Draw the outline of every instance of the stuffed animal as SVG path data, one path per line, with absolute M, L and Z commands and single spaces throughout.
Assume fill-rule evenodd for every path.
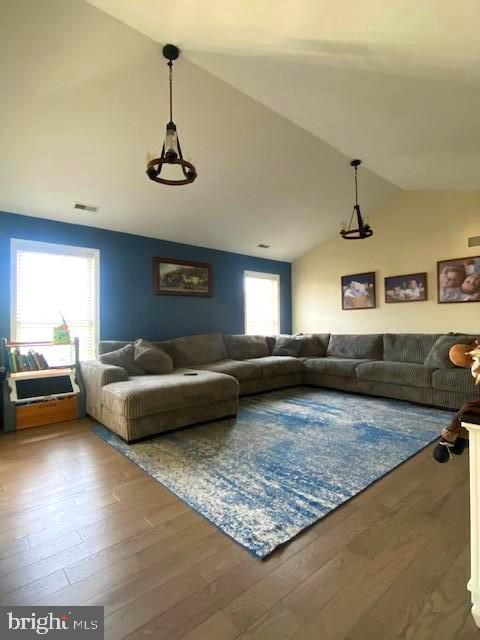
M 472 413 L 480 415 L 480 401 L 465 403 L 457 413 L 449 425 L 442 430 L 440 442 L 435 447 L 433 453 L 434 459 L 441 463 L 446 462 L 451 459 L 452 454 L 461 455 L 467 446 L 468 438 L 468 432 L 461 424 L 462 417 L 467 413 Z M 473 351 L 471 345 L 468 346 L 469 351 L 464 350 L 467 345 L 454 345 L 461 348 L 454 352 L 452 362 L 458 366 L 470 367 L 476 385 L 480 384 L 480 342 L 477 340 Z M 469 364 L 465 366 L 465 364 L 461 365 L 456 362 L 466 362 L 469 358 Z
M 449 351 L 449 356 L 450 360 L 455 366 L 463 368 L 469 368 L 473 365 L 472 350 L 472 344 L 456 344 L 451 347 Z
M 475 383 L 476 385 L 480 384 L 480 343 L 477 339 L 476 346 L 473 350 L 468 353 L 472 359 L 472 363 L 471 370 L 472 374 L 475 379 Z

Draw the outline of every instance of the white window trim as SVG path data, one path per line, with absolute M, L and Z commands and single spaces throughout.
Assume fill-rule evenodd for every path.
M 277 324 L 280 334 L 281 332 L 281 298 L 280 275 L 270 273 L 260 272 L 245 270 L 243 280 L 243 289 L 244 293 L 243 297 L 244 301 L 244 332 L 246 335 L 247 327 L 247 309 L 246 298 L 247 300 L 245 282 L 247 277 L 262 278 L 273 280 L 277 280 L 278 292 Z
M 17 275 L 16 271 L 17 265 L 16 255 L 19 250 L 62 255 L 93 256 L 95 277 L 94 284 L 95 308 L 94 329 L 95 333 L 94 340 L 95 349 L 100 337 L 99 331 L 100 327 L 100 252 L 98 249 L 67 245 L 11 238 L 10 243 L 10 339 L 14 342 L 17 338 L 16 307 L 17 300 L 16 291 L 16 285 Z

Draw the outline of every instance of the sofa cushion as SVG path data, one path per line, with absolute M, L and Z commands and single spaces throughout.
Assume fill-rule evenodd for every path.
M 352 359 L 329 356 L 324 358 L 312 358 L 304 361 L 303 365 L 306 371 L 332 376 L 348 378 L 355 378 L 355 371 L 358 366 L 369 361 L 368 359 Z
M 383 359 L 392 362 L 405 362 L 423 364 L 435 343 L 442 334 L 384 334 L 384 350 Z
M 134 344 L 134 341 L 116 341 L 100 341 L 98 344 L 98 354 L 100 355 L 112 352 L 121 348 L 129 344 Z M 160 348 L 168 354 L 170 355 L 169 345 L 171 341 L 152 341 L 148 341 L 153 345 Z
M 425 360 L 425 365 L 436 368 L 455 368 L 449 357 L 449 352 L 452 346 L 459 344 L 470 344 L 474 345 L 476 336 L 458 334 L 460 335 L 442 335 L 437 339 Z
M 275 356 L 271 356 L 261 357 L 248 360 L 250 362 L 261 368 L 262 377 L 269 377 L 285 375 L 293 373 L 301 373 L 303 370 L 303 365 L 301 361 L 296 358 L 288 356 Z
M 250 358 L 264 357 L 270 355 L 270 350 L 265 336 L 253 335 L 245 335 L 239 334 L 237 335 L 224 335 L 224 341 L 229 358 L 237 360 L 244 360 Z
M 124 346 L 114 351 L 102 354 L 98 359 L 104 364 L 118 366 L 126 370 L 129 376 L 145 375 L 145 371 L 137 364 L 135 363 L 134 356 L 134 346 L 129 343 Z
M 456 392 L 470 395 L 475 394 L 478 396 L 478 400 L 480 401 L 480 385 L 475 385 L 475 381 L 471 373 L 470 369 L 454 368 L 447 368 L 445 369 L 439 369 L 434 372 L 432 377 L 433 381 L 433 388 L 439 390 Z
M 134 345 L 134 359 L 136 364 L 147 373 L 152 374 L 164 374 L 171 373 L 174 368 L 172 359 L 165 351 L 151 343 L 143 339 L 138 339 Z
M 134 344 L 130 341 L 118 341 L 110 340 L 108 341 L 100 341 L 98 344 L 98 352 L 99 356 L 108 353 L 121 349 L 129 344 Z
M 188 367 L 226 359 L 227 355 L 223 338 L 221 334 L 206 334 L 178 338 L 168 342 L 168 349 L 176 368 L 181 367 Z
M 297 338 L 293 336 L 276 336 L 275 343 L 272 352 L 272 356 L 288 356 L 295 357 L 299 356 L 301 348 L 301 341 Z
M 173 373 L 165 375 L 158 375 L 138 376 L 127 381 L 113 383 L 102 388 L 101 401 L 112 413 L 132 419 L 182 408 L 208 404 L 236 397 L 238 393 L 238 383 L 234 377 L 208 371 L 196 371 L 185 369 L 179 369 Z
M 360 359 L 368 359 L 381 360 L 383 357 L 383 338 L 382 334 L 331 334 L 326 355 L 339 358 Z
M 268 335 L 266 336 L 266 340 L 269 350 L 269 354 L 271 355 L 274 349 L 277 338 L 282 337 L 293 337 L 289 334 L 280 334 L 276 335 Z
M 206 370 L 231 375 L 239 381 L 243 381 L 262 378 L 261 367 L 252 362 L 228 359 L 196 366 L 196 368 L 200 370 Z
M 356 373 L 359 380 L 375 382 L 381 382 L 405 386 L 409 386 L 427 388 L 431 388 L 432 384 L 432 374 L 434 369 L 420 364 L 397 362 L 380 361 L 362 364 L 357 369 Z
M 302 357 L 322 357 L 326 356 L 330 337 L 330 334 L 296 334 L 296 338 L 300 339 L 302 345 L 299 356 Z

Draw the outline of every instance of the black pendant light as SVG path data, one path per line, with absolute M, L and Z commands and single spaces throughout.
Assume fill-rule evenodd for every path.
M 170 116 L 170 120 L 166 127 L 166 134 L 160 157 L 153 159 L 148 162 L 146 172 L 149 178 L 154 181 L 163 184 L 177 186 L 188 184 L 193 182 L 197 178 L 197 173 L 194 165 L 183 158 L 182 151 L 176 125 L 173 120 L 172 74 L 173 61 L 178 59 L 180 52 L 176 45 L 168 44 L 163 47 L 163 56 L 168 60 L 169 74 Z M 180 166 L 184 177 L 177 180 L 162 178 L 161 173 L 164 164 Z
M 370 238 L 373 234 L 373 230 L 367 222 L 367 218 L 363 218 L 361 213 L 360 206 L 358 202 L 358 192 L 357 171 L 358 167 L 361 163 L 361 160 L 355 159 L 349 164 L 354 167 L 355 179 L 355 203 L 348 227 L 347 229 L 343 224 L 340 232 L 341 238 L 352 240 Z M 354 219 L 356 216 L 356 221 L 357 227 L 351 225 L 355 224 Z

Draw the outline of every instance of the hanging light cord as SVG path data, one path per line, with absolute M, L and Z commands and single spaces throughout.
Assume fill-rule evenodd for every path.
M 354 167 L 355 175 L 355 204 L 353 208 L 351 216 L 348 227 L 349 231 L 352 227 L 352 224 L 354 216 L 356 211 L 356 207 L 358 206 L 358 192 L 357 171 L 357 166 Z
M 357 171 L 358 167 L 356 166 L 354 167 L 355 173 L 355 203 L 357 207 L 358 205 L 358 188 L 357 175 Z
M 351 217 L 349 222 L 348 229 L 351 229 L 354 216 L 357 210 L 358 206 L 358 188 L 357 171 L 358 167 L 356 166 L 354 167 L 355 192 L 355 204 L 352 211 Z
M 169 69 L 169 79 L 170 101 L 170 122 L 173 122 L 173 100 L 172 89 L 173 75 L 172 73 L 173 63 L 170 59 L 168 63 Z

